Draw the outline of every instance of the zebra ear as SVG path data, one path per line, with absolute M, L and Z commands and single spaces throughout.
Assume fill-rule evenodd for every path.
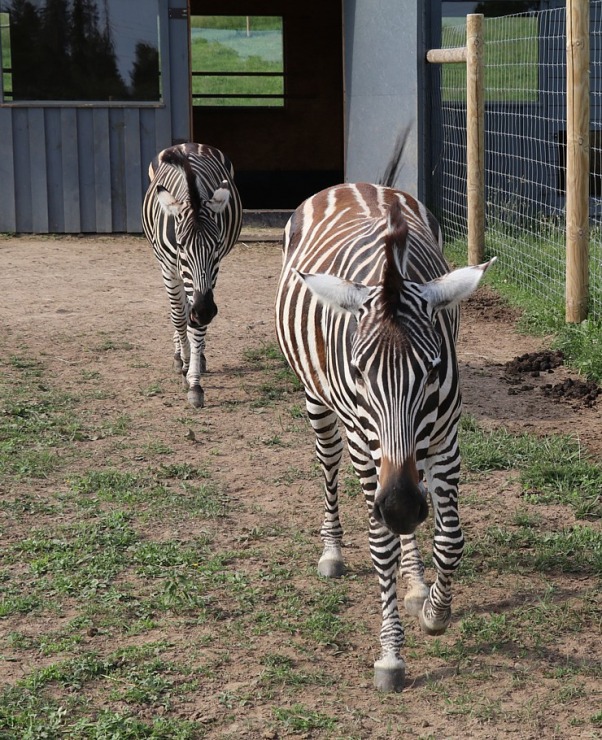
M 159 184 L 156 190 L 157 198 L 162 208 L 167 214 L 175 217 L 181 213 L 183 205 L 180 201 L 176 200 L 168 190 Z
M 223 180 L 220 187 L 215 190 L 210 200 L 206 202 L 208 208 L 215 213 L 221 213 L 227 206 L 229 202 L 231 194 L 228 185 L 228 181 Z
M 320 300 L 336 309 L 347 311 L 356 314 L 368 296 L 370 288 L 360 283 L 350 282 L 329 274 L 322 273 L 316 274 L 304 274 L 296 270 L 293 270 L 305 283 L 314 295 Z
M 470 296 L 477 287 L 486 270 L 496 261 L 498 257 L 494 257 L 488 262 L 455 270 L 427 283 L 420 288 L 424 297 L 429 303 L 434 311 L 452 307 Z

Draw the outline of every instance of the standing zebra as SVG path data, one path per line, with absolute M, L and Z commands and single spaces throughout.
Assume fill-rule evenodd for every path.
M 458 516 L 457 495 L 460 467 L 457 429 L 461 408 L 455 345 L 459 322 L 458 303 L 474 291 L 490 262 L 449 272 L 441 250 L 441 227 L 423 205 L 403 192 L 379 185 L 347 184 L 331 187 L 309 198 L 294 212 L 285 229 L 283 265 L 276 297 L 277 338 L 288 362 L 305 386 L 306 404 L 325 481 L 325 512 L 320 534 L 324 545 L 317 572 L 326 577 L 339 577 L 344 571 L 337 491 L 338 473 L 343 447 L 336 417 L 345 427 L 350 458 L 361 482 L 370 514 L 369 542 L 372 559 L 379 578 L 382 605 L 381 656 L 375 663 L 375 684 L 378 689 L 400 691 L 404 684 L 405 664 L 399 653 L 405 638 L 398 611 L 396 581 L 398 568 L 409 586 L 403 603 L 410 614 L 418 616 L 425 632 L 435 635 L 443 633 L 451 621 L 451 580 L 463 552 L 463 537 Z M 433 503 L 435 526 L 433 554 L 437 577 L 430 589 L 425 585 L 423 564 L 413 532 L 428 515 L 426 487 Z
M 206 369 L 204 350 L 207 327 L 217 313 L 213 293 L 221 260 L 232 248 L 240 233 L 242 217 L 241 202 L 233 180 L 234 170 L 228 158 L 218 149 L 203 144 L 185 143 L 162 150 L 149 165 L 150 184 L 143 203 L 142 220 L 145 234 L 160 265 L 164 283 L 169 297 L 175 350 L 174 364 L 188 388 L 188 400 L 193 407 L 204 407 L 204 394 L 199 377 Z

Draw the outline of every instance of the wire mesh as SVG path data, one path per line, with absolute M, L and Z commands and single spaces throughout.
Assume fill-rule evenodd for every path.
M 496 254 L 507 279 L 529 293 L 563 306 L 565 297 L 566 70 L 566 24 L 564 7 L 510 16 L 485 19 L 485 148 L 486 218 L 485 252 L 490 256 Z M 466 239 L 466 69 L 464 64 L 444 64 L 439 69 L 440 89 L 437 104 L 440 110 L 442 137 L 434 169 L 436 200 L 434 207 L 442 223 L 447 242 Z M 590 270 L 590 316 L 602 319 L 602 0 L 590 3 L 591 25 L 590 41 L 591 143 L 590 189 L 591 195 Z M 466 46 L 466 27 L 456 19 L 442 19 L 442 49 Z

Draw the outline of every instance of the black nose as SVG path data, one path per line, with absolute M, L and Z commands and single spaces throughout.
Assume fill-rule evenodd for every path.
M 203 293 L 199 291 L 194 291 L 188 322 L 191 327 L 196 327 L 205 326 L 209 324 L 218 312 L 213 296 L 213 291 L 210 289 Z
M 404 470 L 401 475 L 388 479 L 377 495 L 373 507 L 373 514 L 374 518 L 394 533 L 401 535 L 411 534 L 428 516 L 428 503 L 422 490 L 409 474 Z

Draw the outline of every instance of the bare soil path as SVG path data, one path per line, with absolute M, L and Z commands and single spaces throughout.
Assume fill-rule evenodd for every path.
M 275 398 L 272 404 L 254 402 L 269 393 L 270 378 L 248 360 L 251 353 L 275 342 L 273 304 L 280 267 L 280 245 L 274 242 L 240 242 L 222 265 L 216 292 L 219 313 L 207 336 L 206 408 L 194 411 L 171 368 L 172 343 L 167 301 L 158 270 L 145 240 L 136 237 L 4 238 L 0 238 L 0 351 L 4 358 L 29 355 L 47 367 L 47 382 L 75 395 L 87 393 L 86 411 L 98 428 L 126 416 L 130 428 L 121 449 L 110 435 L 74 442 L 82 469 L 102 467 L 107 461 L 129 471 L 158 459 L 164 464 L 190 462 L 208 466 L 229 499 L 229 515 L 216 535 L 225 543 L 253 542 L 254 533 L 274 527 L 272 551 L 285 572 L 314 573 L 320 549 L 321 487 L 314 463 L 312 435 L 302 415 L 291 414 L 291 406 L 303 406 L 300 394 Z M 601 706 L 594 679 L 582 678 L 582 691 L 563 699 L 560 666 L 600 656 L 600 634 L 585 632 L 548 647 L 545 657 L 536 649 L 489 649 L 484 637 L 482 652 L 465 665 L 454 662 L 453 653 L 463 616 L 501 614 L 521 603 L 536 603 L 545 589 L 546 575 L 537 583 L 522 575 L 490 574 L 456 587 L 454 624 L 441 643 L 440 658 L 422 649 L 426 639 L 415 624 L 408 622 L 408 688 L 399 696 L 377 696 L 371 688 L 372 666 L 378 647 L 379 611 L 377 587 L 368 558 L 364 510 L 358 499 L 344 515 L 346 554 L 351 573 L 345 617 L 360 630 L 345 637 L 345 647 L 308 648 L 307 663 L 335 678 L 335 684 L 298 686 L 268 695 L 257 690 L 263 655 L 289 649 L 283 635 L 248 635 L 248 641 L 212 644 L 214 655 L 229 655 L 200 691 L 179 705 L 178 716 L 201 721 L 209 738 L 345 737 L 370 738 L 546 738 L 599 737 L 588 724 L 585 735 L 574 724 L 575 718 L 584 721 Z M 508 372 L 506 364 L 517 356 L 547 349 L 544 340 L 515 333 L 516 315 L 484 285 L 464 308 L 459 348 L 465 411 L 485 427 L 544 435 L 570 432 L 593 454 L 602 456 L 601 400 L 589 407 L 577 401 L 555 400 L 544 394 L 544 386 L 576 375 L 563 367 L 521 377 Z M 520 489 L 511 475 L 499 474 L 471 478 L 463 484 L 467 502 L 462 510 L 468 541 L 497 522 L 503 525 L 522 504 Z M 297 702 L 338 719 L 338 730 L 273 730 L 274 706 L 292 706 Z M 199 637 L 196 625 L 172 634 L 168 622 L 152 637 L 172 640 L 174 656 L 183 656 Z M 1 663 L 0 684 L 12 683 L 45 661 L 39 655 Z M 556 594 L 568 604 L 593 583 L 576 583 L 569 573 L 552 576 Z M 188 519 L 166 523 L 166 530 L 152 536 L 188 540 L 205 525 Z M 291 546 L 276 534 L 283 523 L 311 543 L 300 561 L 290 562 Z M 47 628 L 31 617 L 0 623 L 1 652 L 7 655 L 6 636 L 14 630 L 35 632 Z M 3 520 L 0 529 L 7 547 L 26 535 L 17 524 Z M 38 495 L 45 496 L 56 482 L 40 480 L 26 484 Z M 549 506 L 542 526 L 563 526 L 559 512 Z M 248 567 L 262 567 L 250 555 Z M 107 647 L 98 636 L 95 648 Z M 480 499 L 489 505 L 470 506 Z M 247 686 L 246 701 L 238 700 Z

